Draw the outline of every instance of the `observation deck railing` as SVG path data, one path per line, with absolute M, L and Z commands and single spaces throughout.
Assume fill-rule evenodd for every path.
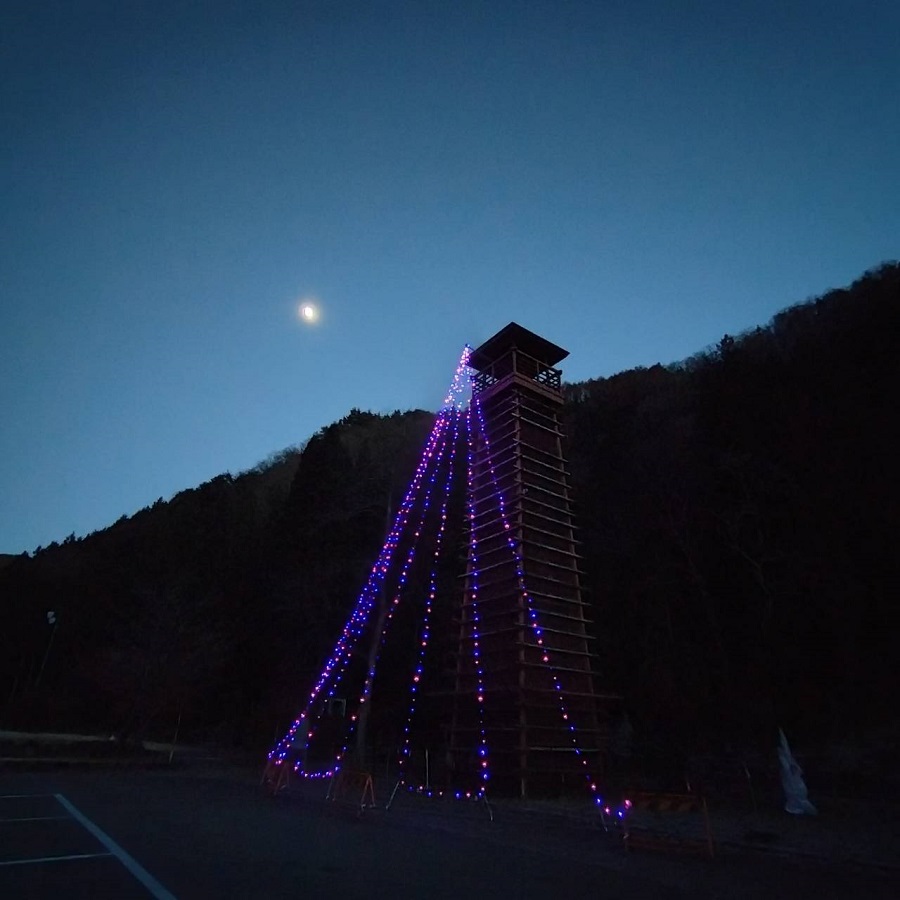
M 512 350 L 489 364 L 486 368 L 476 371 L 473 380 L 473 389 L 475 393 L 480 393 L 514 373 L 556 392 L 561 391 L 561 370 L 551 367 L 520 351 Z

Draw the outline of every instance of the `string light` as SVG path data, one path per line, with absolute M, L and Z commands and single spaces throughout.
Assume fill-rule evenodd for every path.
M 479 740 L 478 758 L 479 756 L 481 782 L 479 786 L 479 795 L 485 794 L 490 776 L 490 757 L 485 723 L 484 706 L 486 693 L 481 655 L 480 616 L 478 602 L 478 541 L 476 525 L 474 491 L 474 460 L 470 405 L 467 415 L 468 456 L 467 477 L 467 511 L 470 527 L 468 566 L 470 577 L 469 605 L 472 616 L 472 650 L 476 676 L 476 698 L 478 714 Z
M 456 456 L 461 420 L 465 429 L 467 497 L 465 514 L 468 523 L 466 611 L 469 615 L 478 735 L 478 783 L 474 790 L 447 792 L 458 799 L 485 800 L 492 770 L 486 719 L 487 694 L 483 661 L 479 591 L 481 537 L 476 510 L 476 442 L 480 440 L 493 498 L 496 503 L 534 643 L 551 677 L 561 720 L 601 815 L 613 816 L 612 807 L 604 804 L 596 781 L 592 776 L 566 701 L 560 676 L 546 643 L 534 600 L 527 589 L 521 548 L 511 528 L 504 495 L 494 464 L 480 400 L 473 388 L 469 358 L 472 348 L 466 345 L 413 477 L 387 537 L 353 609 L 301 713 L 268 756 L 275 765 L 282 765 L 302 733 L 302 749 L 304 758 L 326 707 L 322 703 L 315 718 L 311 713 L 320 697 L 333 698 L 344 678 L 362 635 L 368 630 L 379 598 L 385 596 L 398 549 L 405 542 L 408 547 L 378 635 L 372 635 L 378 646 L 373 665 L 368 666 L 357 702 L 359 711 L 371 699 L 377 667 L 391 621 L 403 595 L 422 535 L 427 531 L 433 498 L 441 497 L 422 620 L 412 672 L 408 704 L 398 762 L 401 783 L 405 783 L 411 752 L 411 733 L 422 690 L 435 600 L 437 595 L 437 572 L 443 548 L 451 489 L 456 471 Z M 305 758 L 295 761 L 294 770 L 305 778 L 331 778 L 338 772 L 358 723 L 358 712 L 350 717 L 351 725 L 333 762 L 321 770 L 305 770 Z M 408 790 L 431 797 L 445 795 L 427 785 L 406 785 Z M 631 804 L 627 800 L 615 813 L 621 819 Z M 446 474 L 438 486 L 440 471 Z
M 446 440 L 448 427 L 454 417 L 451 413 L 462 405 L 467 384 L 466 372 L 470 348 L 467 344 L 463 351 L 446 398 L 429 436 L 413 478 L 396 516 L 390 532 L 359 596 L 356 604 L 310 694 L 303 710 L 267 757 L 275 766 L 282 765 L 295 745 L 303 728 L 302 749 L 304 756 L 324 712 L 324 703 L 316 716 L 312 717 L 312 710 L 319 697 L 333 698 L 343 678 L 358 643 L 368 624 L 377 599 L 383 591 L 395 552 L 405 531 L 411 513 L 428 477 L 427 493 L 433 488 L 434 475 L 429 475 L 430 469 L 436 471 Z M 332 767 L 321 771 L 304 771 L 304 758 L 295 761 L 294 770 L 299 775 L 311 778 L 330 777 L 336 771 L 343 749 Z M 365 702 L 370 693 L 374 672 L 369 671 L 359 702 Z M 428 504 L 426 501 L 415 536 L 418 541 Z M 400 582 L 402 589 L 412 558 L 408 556 Z M 378 640 L 383 643 L 387 621 Z M 399 589 L 393 606 L 399 602 Z M 392 608 L 388 615 L 388 622 L 394 613 Z
M 425 449 L 408 490 L 401 504 L 390 532 L 359 596 L 356 605 L 309 696 L 304 709 L 269 755 L 269 759 L 278 764 L 282 763 L 294 745 L 294 739 L 301 726 L 309 719 L 312 706 L 326 688 L 330 688 L 326 696 L 334 697 L 336 685 L 342 677 L 357 643 L 363 632 L 389 570 L 390 565 L 411 511 L 420 492 L 436 448 L 443 436 L 447 425 L 446 417 L 439 415 L 426 443 Z M 308 732 L 304 742 L 304 751 L 308 746 L 313 732 Z M 317 718 L 321 718 L 322 710 Z
M 378 637 L 379 651 L 369 669 L 358 701 L 360 705 L 368 701 L 371 695 L 380 654 L 380 650 L 384 643 L 388 627 L 399 604 L 403 589 L 407 583 L 409 572 L 415 558 L 420 538 L 430 506 L 433 488 L 446 448 L 446 439 L 440 446 L 434 457 L 435 465 L 433 471 L 429 476 L 428 483 L 418 522 L 413 533 L 413 540 L 410 546 L 399 577 L 397 587 L 391 603 L 388 607 L 381 633 Z M 338 757 L 339 761 L 345 753 L 350 739 L 355 731 L 355 721 L 347 736 L 347 740 Z M 448 415 L 448 410 L 444 409 L 440 415 Z
M 428 594 L 426 599 L 421 632 L 418 644 L 418 651 L 413 672 L 408 713 L 403 731 L 403 741 L 398 761 L 401 782 L 405 777 L 405 765 L 410 756 L 410 734 L 424 671 L 425 657 L 429 641 L 431 617 L 437 592 L 437 569 L 441 554 L 446 526 L 451 484 L 454 476 L 456 452 L 459 430 L 459 412 L 453 407 L 449 407 L 445 400 L 445 408 L 453 408 L 453 434 L 446 478 L 444 484 L 440 512 L 440 522 L 436 538 L 432 565 L 428 581 Z M 464 352 L 463 361 L 468 359 L 468 347 Z M 453 387 L 447 399 L 453 397 Z M 456 377 L 453 384 L 456 385 L 460 380 Z
M 490 441 L 485 424 L 479 395 L 476 391 L 472 397 L 471 407 L 475 409 L 478 433 L 484 447 L 484 456 L 506 540 L 516 572 L 517 587 L 524 602 L 529 624 L 535 643 L 541 654 L 541 661 L 549 671 L 556 694 L 563 727 L 568 731 L 570 742 L 574 753 L 581 763 L 582 771 L 596 806 L 600 808 L 602 815 L 611 816 L 611 807 L 604 805 L 597 781 L 591 774 L 588 761 L 579 743 L 575 724 L 570 717 L 558 671 L 553 664 L 550 651 L 544 641 L 544 634 L 531 594 L 527 589 L 521 548 L 514 536 L 507 513 L 505 496 L 499 482 L 492 456 Z M 622 818 L 631 805 L 627 799 L 616 811 L 617 818 Z M 470 497 L 474 494 L 473 485 L 470 481 L 469 490 Z M 479 688 L 479 697 L 484 693 Z

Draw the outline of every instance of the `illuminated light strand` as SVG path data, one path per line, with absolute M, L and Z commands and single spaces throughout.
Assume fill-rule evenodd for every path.
M 280 765 L 294 744 L 294 739 L 301 726 L 309 717 L 311 707 L 320 694 L 329 683 L 332 675 L 346 668 L 356 643 L 363 631 L 374 604 L 374 600 L 384 580 L 402 531 L 406 524 L 409 514 L 421 488 L 430 460 L 447 424 L 445 416 L 438 416 L 429 437 L 413 479 L 395 518 L 393 526 L 371 571 L 366 584 L 360 594 L 353 612 L 343 630 L 317 682 L 310 693 L 306 706 L 282 739 L 269 754 L 269 759 Z M 309 732 L 303 745 L 305 750 L 312 736 Z
M 478 755 L 480 762 L 480 782 L 477 797 L 485 796 L 490 778 L 490 757 L 485 720 L 485 689 L 483 663 L 481 657 L 480 615 L 478 603 L 478 541 L 475 511 L 474 486 L 474 452 L 471 403 L 466 413 L 467 435 L 467 512 L 470 525 L 469 546 L 467 567 L 472 581 L 469 596 L 472 620 L 473 656 L 476 675 L 476 695 L 479 724 L 479 742 Z M 458 791 L 457 798 L 462 800 L 462 795 Z
M 354 609 L 300 716 L 294 721 L 286 734 L 267 757 L 277 765 L 281 765 L 294 744 L 298 730 L 310 716 L 310 710 L 321 693 L 329 686 L 327 697 L 333 697 L 337 686 L 342 680 L 358 640 L 364 631 L 377 596 L 383 588 L 393 555 L 419 493 L 430 463 L 447 427 L 446 410 L 459 408 L 462 404 L 461 396 L 467 387 L 466 378 L 468 358 L 472 348 L 465 345 L 441 413 L 437 417 L 410 486 L 397 514 L 392 529 L 385 542 Z M 324 713 L 324 704 L 314 723 L 307 725 L 303 748 L 304 754 L 314 734 L 315 728 Z M 314 772 L 300 772 L 301 760 L 293 767 L 297 773 L 310 778 L 330 777 L 337 769 Z
M 484 722 L 484 673 L 480 655 L 478 596 L 478 538 L 474 511 L 473 436 L 471 405 L 476 405 L 479 426 L 486 449 L 490 475 L 507 537 L 507 543 L 513 555 L 521 595 L 525 602 L 532 631 L 543 662 L 549 669 L 560 704 L 560 713 L 570 733 L 573 748 L 586 770 L 588 765 L 578 744 L 574 723 L 570 719 L 557 669 L 552 665 L 549 649 L 543 646 L 543 634 L 533 600 L 527 590 L 521 552 L 511 535 L 505 500 L 491 457 L 490 446 L 479 401 L 473 396 L 466 418 L 468 450 L 468 513 L 471 529 L 470 544 L 471 576 L 470 605 L 472 613 L 473 654 L 477 679 L 479 725 L 481 734 L 479 756 L 483 763 L 483 781 L 478 791 L 455 792 L 457 798 L 479 799 L 485 795 L 489 775 L 487 734 Z M 462 391 L 471 374 L 467 367 L 469 348 L 467 347 L 454 376 L 454 380 L 434 427 L 416 475 L 420 487 L 429 468 L 428 461 L 437 456 L 434 472 L 429 476 L 414 543 L 403 569 L 394 601 L 388 612 L 379 640 L 379 647 L 383 646 L 387 629 L 406 579 L 431 501 L 435 480 L 446 446 L 448 421 L 452 421 L 454 437 L 451 443 L 450 460 L 455 456 L 458 423 L 455 416 L 445 415 L 450 410 L 460 412 L 463 406 Z M 359 599 L 356 610 L 339 642 L 331 661 L 334 665 L 323 681 L 334 675 L 330 697 L 343 676 L 351 651 L 367 622 L 379 589 L 383 589 L 393 556 L 419 493 L 411 487 L 390 535 Z M 329 778 L 338 771 L 357 720 L 354 715 L 350 736 L 332 766 L 324 771 L 302 774 L 311 778 Z M 360 700 L 361 704 L 369 698 L 375 673 L 370 669 Z M 429 601 L 425 616 L 430 618 L 434 581 L 433 574 L 429 581 Z M 424 644 L 420 649 L 420 664 L 423 659 L 430 629 L 423 623 Z M 589 772 L 584 772 L 599 806 L 602 802 Z M 437 541 L 442 541 L 446 509 L 442 503 L 442 516 Z M 452 480 L 452 461 L 443 489 L 447 493 Z M 408 788 L 431 796 L 435 793 L 421 786 Z M 292 736 L 308 711 L 307 709 L 288 734 Z M 416 694 L 414 689 L 408 723 L 415 709 Z M 408 755 L 409 736 L 404 740 Z M 631 806 L 630 801 L 625 800 L 625 810 Z M 310 701 L 319 694 L 315 688 Z M 612 812 L 607 806 L 603 811 L 608 815 Z
M 446 438 L 435 456 L 435 468 L 428 480 L 428 484 L 418 520 L 409 549 L 398 580 L 396 591 L 388 607 L 379 640 L 379 651 L 373 663 L 368 670 L 358 702 L 360 707 L 369 700 L 373 687 L 378 662 L 380 658 L 380 650 L 384 643 L 388 628 L 395 612 L 400 603 L 400 599 L 407 582 L 410 569 L 414 561 L 429 509 L 434 485 L 447 444 Z M 356 728 L 357 716 L 351 717 L 351 726 L 346 737 L 345 742 L 336 759 L 337 769 L 346 752 Z M 449 411 L 444 409 L 440 415 L 448 415 Z
M 414 538 L 398 581 L 397 591 L 388 610 L 379 640 L 379 653 L 368 672 L 359 701 L 360 706 L 370 698 L 381 650 L 384 643 L 388 626 L 399 603 L 402 591 L 406 584 L 430 506 L 434 485 L 445 453 L 447 442 L 445 433 L 444 440 L 437 453 L 434 471 L 429 477 L 429 482 Z M 453 470 L 452 465 L 456 447 L 458 402 L 453 402 L 466 388 L 465 377 L 468 371 L 468 358 L 472 348 L 465 345 L 450 389 L 438 417 L 453 422 L 453 437 L 451 441 L 450 462 L 444 488 L 444 497 L 448 495 Z M 356 728 L 356 716 L 354 716 L 344 744 L 336 759 L 336 768 L 340 768 L 340 762 L 345 754 Z M 446 499 L 442 505 L 441 523 L 436 541 L 439 548 L 446 521 Z M 434 593 L 435 576 L 433 572 L 429 579 L 430 593 Z M 427 642 L 427 632 L 419 651 L 424 652 Z
M 454 437 L 456 432 L 455 416 L 449 414 L 458 410 L 458 402 L 454 401 L 464 390 L 466 385 L 462 377 L 467 371 L 468 357 L 471 349 L 467 344 L 463 349 L 450 390 L 437 418 L 443 427 L 440 430 L 443 440 L 436 455 L 434 446 L 428 447 L 423 455 L 424 471 L 428 469 L 428 461 L 435 459 L 434 471 L 430 477 L 418 525 L 414 534 L 414 539 L 399 579 L 396 593 L 386 615 L 379 640 L 379 654 L 367 674 L 359 701 L 360 706 L 369 700 L 374 684 L 375 672 L 389 624 L 400 601 L 400 595 L 407 582 L 409 569 L 413 563 L 418 542 L 423 529 L 429 508 L 433 487 L 446 447 L 446 428 L 448 421 L 454 421 Z M 351 718 L 352 724 L 344 745 L 338 754 L 335 764 L 337 768 L 349 745 L 350 739 L 355 731 L 357 718 L 354 714 Z M 436 422 L 435 433 L 439 430 Z
M 414 665 L 410 695 L 410 704 L 403 732 L 403 743 L 399 754 L 398 765 L 401 783 L 405 777 L 405 763 L 410 757 L 410 745 L 412 725 L 424 673 L 424 664 L 430 636 L 430 622 L 437 591 L 437 569 L 443 547 L 451 485 L 454 480 L 456 452 L 459 436 L 459 419 L 458 410 L 454 408 L 453 423 L 453 435 L 451 441 L 447 475 L 444 483 L 440 511 L 440 523 L 435 542 L 432 567 L 429 574 L 428 589 L 416 661 Z M 468 352 L 464 352 L 464 360 L 468 359 Z
M 504 493 L 500 486 L 493 461 L 490 442 L 484 422 L 481 404 L 477 393 L 473 393 L 472 404 L 476 412 L 479 432 L 485 448 L 485 457 L 507 542 L 516 569 L 518 588 L 526 606 L 530 626 L 541 654 L 541 659 L 550 672 L 559 704 L 560 714 L 564 725 L 568 731 L 573 750 L 581 763 L 584 776 L 596 803 L 606 815 L 611 815 L 611 808 L 603 805 L 596 779 L 590 774 L 588 762 L 578 741 L 577 730 L 569 714 L 558 672 L 552 662 L 549 649 L 544 646 L 543 633 L 532 598 L 526 587 L 523 559 L 519 545 L 513 536 L 506 508 Z M 619 818 L 624 818 L 624 810 L 620 809 L 616 811 Z M 630 808 L 630 801 L 625 800 L 625 809 Z
M 471 406 L 466 411 L 467 471 L 467 490 L 466 515 L 469 521 L 468 568 L 471 580 L 468 595 L 470 601 L 468 607 L 472 617 L 473 657 L 476 676 L 476 698 L 480 738 L 478 750 L 479 768 L 479 784 L 475 790 L 457 790 L 445 792 L 451 797 L 457 800 L 481 801 L 487 799 L 487 791 L 490 778 L 490 756 L 485 723 L 485 700 L 486 694 L 480 646 L 481 641 L 479 632 L 480 620 L 477 583 L 478 569 L 477 541 L 473 485 L 474 481 L 474 463 L 471 418 Z M 426 785 L 407 785 L 407 792 L 428 796 L 443 798 L 445 791 L 429 789 Z
M 471 371 L 469 367 L 469 360 L 472 350 L 471 345 L 465 344 L 449 389 L 444 401 L 444 408 L 454 408 L 461 412 L 471 396 Z
M 436 471 L 440 464 L 446 442 L 446 429 L 441 429 L 443 443 L 436 449 L 430 450 L 426 455 L 429 464 L 424 471 L 428 478 L 422 480 L 426 484 L 425 499 L 414 534 L 414 540 L 407 555 L 392 601 L 387 608 L 387 612 L 383 622 L 381 634 L 377 636 L 379 649 L 374 662 L 367 672 L 362 691 L 358 699 L 357 712 L 350 717 L 351 725 L 344 742 L 333 763 L 333 770 L 337 771 L 349 745 L 350 740 L 355 732 L 360 707 L 367 702 L 371 693 L 378 661 L 380 657 L 380 649 L 384 642 L 388 627 L 398 604 L 402 590 L 405 585 L 426 516 L 435 473 L 428 475 L 432 460 Z M 295 771 L 299 769 L 299 763 L 295 767 Z

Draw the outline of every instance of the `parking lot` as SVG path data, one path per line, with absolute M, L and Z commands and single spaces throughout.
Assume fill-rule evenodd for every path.
M 51 897 L 91 898 L 101 896 L 124 898 L 154 898 L 158 900 L 174 900 L 174 896 L 108 835 L 89 819 L 61 793 L 16 793 L 0 795 L 0 893 L 5 897 L 27 896 L 36 898 Z
M 273 798 L 264 794 L 253 771 L 176 769 L 155 771 L 131 770 L 0 773 L 0 896 L 5 900 L 72 900 L 76 898 L 177 898 L 181 900 L 277 898 L 455 898 L 593 898 L 605 895 L 627 900 L 779 898 L 814 896 L 821 900 L 859 894 L 871 900 L 900 897 L 897 872 L 731 851 L 711 860 L 642 856 L 624 853 L 619 841 L 583 825 L 515 815 L 500 809 L 493 822 L 476 804 L 449 811 L 400 798 L 389 812 L 375 808 L 359 818 L 353 808 L 325 802 L 322 782 L 291 796 Z M 379 802 L 384 803 L 382 785 L 375 785 Z
M 461 891 L 476 897 L 539 897 L 555 884 L 568 885 L 567 896 L 589 896 L 598 870 L 592 859 L 579 864 L 531 855 L 509 864 L 497 855 L 489 818 L 479 809 L 443 824 L 436 816 L 424 822 L 418 812 L 398 804 L 397 815 L 374 809 L 360 820 L 354 808 L 324 802 L 325 784 L 318 783 L 303 794 L 273 799 L 261 790 L 253 772 L 125 771 L 67 771 L 0 776 L 0 895 L 3 899 L 64 900 L 71 898 L 195 898 L 366 897 L 458 897 Z

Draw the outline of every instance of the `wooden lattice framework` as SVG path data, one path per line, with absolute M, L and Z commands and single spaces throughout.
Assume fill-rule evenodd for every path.
M 484 689 L 483 722 L 490 751 L 492 792 L 523 796 L 556 794 L 583 784 L 585 754 L 594 773 L 598 771 L 604 731 L 594 681 L 594 654 L 582 591 L 582 581 L 561 420 L 562 403 L 561 373 L 555 366 L 568 352 L 513 322 L 472 352 L 469 362 L 473 370 L 473 408 L 480 411 L 485 433 L 473 425 L 473 480 L 471 487 L 478 549 L 475 571 L 470 560 L 461 610 L 451 751 L 458 756 L 474 745 L 482 726 L 473 700 L 478 680 L 472 647 L 478 631 Z M 535 641 L 526 598 L 519 585 L 519 565 L 553 663 L 552 672 Z M 575 753 L 569 722 L 575 722 L 581 756 Z M 510 533 L 520 551 L 518 562 L 509 549 Z M 477 579 L 477 609 L 472 608 L 471 593 Z M 561 715 L 560 684 L 568 720 Z M 498 508 L 498 495 L 503 494 L 505 514 Z

